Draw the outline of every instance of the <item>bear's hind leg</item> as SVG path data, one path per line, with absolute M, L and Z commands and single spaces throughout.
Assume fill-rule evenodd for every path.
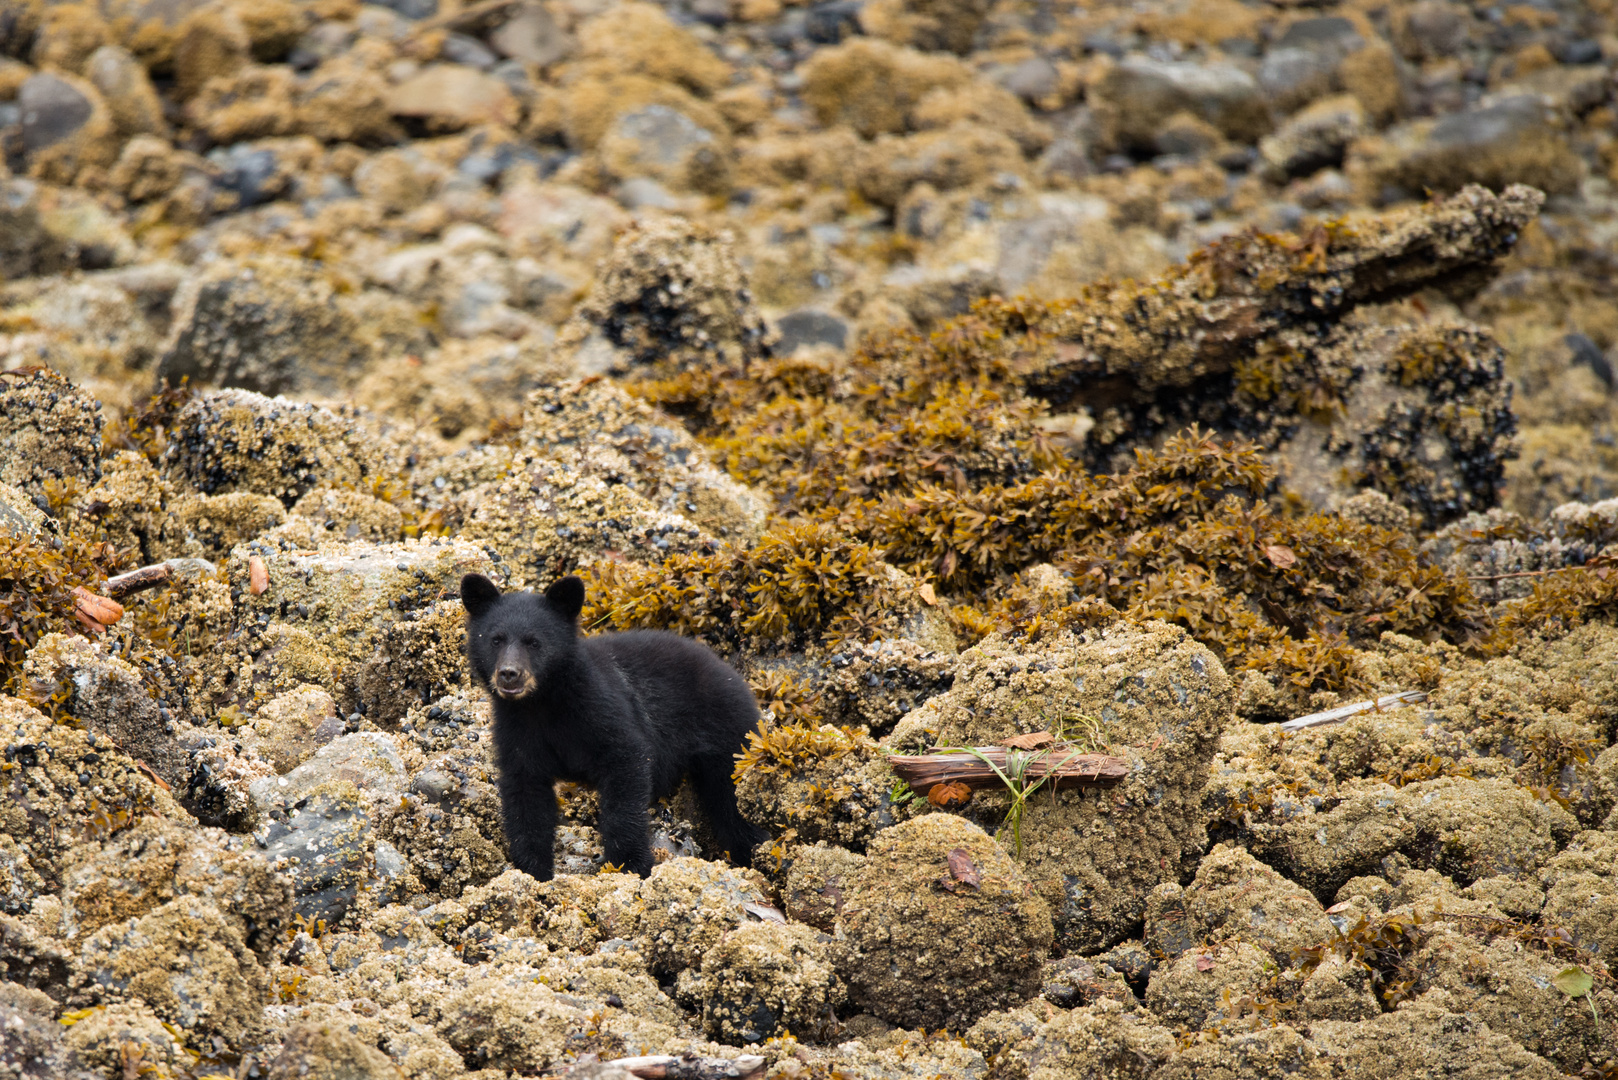
M 736 802 L 733 777 L 734 761 L 728 756 L 712 755 L 697 758 L 692 764 L 690 779 L 699 803 L 722 850 L 729 853 L 731 860 L 742 866 L 751 866 L 753 848 L 771 837 L 766 830 L 750 823 L 741 815 Z

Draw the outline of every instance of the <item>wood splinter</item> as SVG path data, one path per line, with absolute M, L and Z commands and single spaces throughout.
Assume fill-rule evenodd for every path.
M 623 1058 L 605 1062 L 607 1066 L 623 1069 L 643 1080 L 748 1080 L 762 1075 L 765 1070 L 765 1058 L 757 1055 L 742 1055 L 733 1059 L 700 1057 L 688 1053 L 680 1055 L 657 1055 Z
M 1281 730 L 1289 732 L 1340 721 L 1363 712 L 1381 711 L 1407 704 L 1417 704 L 1427 701 L 1428 695 L 1421 691 L 1404 691 L 1373 700 L 1367 700 L 1329 710 L 1295 718 L 1279 725 Z

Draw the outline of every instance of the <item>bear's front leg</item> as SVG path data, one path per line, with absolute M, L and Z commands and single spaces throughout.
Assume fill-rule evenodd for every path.
M 649 840 L 646 810 L 651 801 L 651 776 L 648 768 L 619 773 L 610 777 L 599 786 L 599 829 L 602 840 L 605 860 L 643 878 L 649 875 L 653 862 Z
M 557 821 L 557 808 L 554 782 L 551 778 L 516 774 L 499 778 L 504 825 L 510 861 L 514 866 L 542 882 L 552 879 L 554 872 L 554 839 Z

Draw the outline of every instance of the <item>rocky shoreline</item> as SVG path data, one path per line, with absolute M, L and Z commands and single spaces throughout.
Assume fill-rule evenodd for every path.
M 1618 560 L 1612 271 L 1618 256 L 1618 30 L 1601 5 L 1106 3 L 1071 7 L 973 0 L 628 0 L 20 0 L 0 8 L 0 975 L 0 1076 L 127 1079 L 757 1076 L 772 1080 L 1600 1076 L 1618 1073 Z M 647 880 L 602 868 L 595 793 L 563 785 L 554 881 L 539 883 L 507 864 L 483 693 L 467 681 L 458 581 L 472 571 L 519 589 L 581 574 L 591 632 L 653 627 L 702 638 L 749 679 L 767 719 L 736 765 L 741 809 L 772 834 L 745 871 L 720 860 L 687 791 L 651 811 L 658 865 Z M 947 747 L 1042 746 L 1043 735 L 1119 763 L 1115 785 L 909 790 L 888 759 Z M 1380 698 L 1389 704 L 1293 731 L 1278 722 Z

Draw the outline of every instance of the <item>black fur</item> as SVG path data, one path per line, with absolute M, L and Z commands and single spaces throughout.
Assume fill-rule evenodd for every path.
M 468 655 L 473 676 L 493 697 L 493 734 L 508 847 L 512 864 L 543 881 L 553 877 L 553 846 L 557 815 L 555 780 L 588 783 L 600 792 L 599 824 L 606 860 L 645 877 L 653 867 L 645 810 L 652 802 L 673 793 L 687 775 L 719 842 L 733 859 L 747 866 L 753 847 L 769 834 L 744 820 L 737 808 L 732 777 L 735 758 L 760 715 L 746 681 L 702 644 L 666 632 L 640 631 L 581 638 L 576 622 L 585 597 L 581 579 L 565 576 L 543 593 L 501 593 L 487 578 L 472 573 L 461 582 L 461 597 L 468 614 Z

